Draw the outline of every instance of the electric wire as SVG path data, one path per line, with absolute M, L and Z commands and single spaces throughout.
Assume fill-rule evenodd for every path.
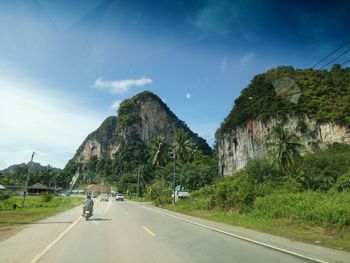
M 324 69 L 326 67 L 330 64 L 337 60 L 337 59 L 341 57 L 350 51 L 350 49 L 348 49 L 342 53 L 329 62 L 325 65 L 318 70 L 320 70 Z
M 349 43 L 350 43 L 350 40 L 347 41 L 335 50 L 333 51 L 325 57 L 324 58 L 320 60 L 311 67 L 314 68 L 319 64 L 324 61 L 332 55 L 341 49 Z
M 342 66 L 350 62 L 350 59 L 347 60 L 340 65 L 341 66 Z

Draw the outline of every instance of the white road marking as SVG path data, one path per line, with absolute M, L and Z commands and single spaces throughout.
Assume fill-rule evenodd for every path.
M 30 261 L 29 263 L 35 263 L 39 261 L 41 257 L 49 251 L 64 235 L 68 232 L 80 221 L 82 217 L 81 216 L 78 218 L 65 230 L 54 240 L 45 248 Z
M 104 211 L 104 213 L 105 215 L 110 207 L 111 203 L 112 202 L 108 202 L 108 204 Z
M 230 236 L 243 240 L 256 244 L 275 250 L 288 254 L 301 258 L 320 263 L 327 263 L 329 262 L 325 261 L 307 256 L 298 253 L 285 249 L 271 245 L 258 241 L 248 238 L 241 236 L 228 232 L 202 224 L 186 219 L 177 216 L 149 207 L 147 207 L 142 205 L 134 204 L 137 206 L 145 208 L 170 217 L 195 225 L 211 230 L 217 232 Z
M 154 233 L 146 227 L 144 225 L 143 228 L 146 232 L 152 236 L 156 236 L 156 234 Z

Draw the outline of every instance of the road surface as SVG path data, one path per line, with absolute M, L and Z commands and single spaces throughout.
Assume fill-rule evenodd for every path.
M 304 258 L 283 252 L 229 235 L 235 231 L 234 227 L 223 225 L 173 213 L 139 203 L 127 201 L 119 202 L 112 200 L 108 202 L 98 202 L 95 206 L 94 215 L 89 222 L 78 216 L 82 212 L 79 207 L 37 223 L 26 226 L 23 230 L 12 237 L 0 243 L 0 262 L 41 262 L 45 263 L 60 262 L 89 262 L 93 263 L 102 262 L 115 262 L 176 263 L 199 262 L 203 263 L 222 262 L 234 263 L 239 262 L 281 262 L 285 263 L 294 262 L 313 262 Z M 296 245 L 290 249 L 282 244 L 282 248 L 300 255 L 321 260 L 318 262 L 350 262 L 349 254 L 320 248 L 321 255 L 312 246 L 304 251 L 300 250 L 300 243 L 296 243 Z M 269 235 L 265 243 L 275 247 L 271 240 L 279 240 Z M 245 231 L 241 229 L 248 239 L 252 238 Z M 329 254 L 334 252 L 336 257 Z

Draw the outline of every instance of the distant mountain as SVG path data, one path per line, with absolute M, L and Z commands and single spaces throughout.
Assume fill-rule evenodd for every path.
M 118 116 L 113 116 L 109 117 L 102 123 L 100 127 L 89 135 L 78 149 L 75 155 L 69 164 L 73 163 L 86 164 L 92 157 L 113 159 L 114 154 L 122 147 L 136 140 L 142 141 L 145 145 L 149 145 L 152 140 L 158 136 L 164 137 L 166 142 L 170 144 L 177 130 L 184 130 L 196 146 L 205 154 L 211 154 L 212 150 L 205 140 L 190 130 L 186 124 L 178 118 L 160 98 L 152 92 L 144 91 L 127 100 L 124 100 L 120 105 L 118 112 Z
M 1 173 L 11 173 L 15 172 L 16 168 L 21 167 L 25 167 L 29 165 L 31 163 L 29 162 L 26 164 L 24 163 L 12 165 L 7 168 L 3 170 L 0 170 Z M 32 171 L 43 170 L 47 168 L 47 166 L 43 166 L 39 163 L 33 162 L 31 168 Z M 60 172 L 63 170 L 59 168 L 52 167 L 52 170 L 55 172 Z

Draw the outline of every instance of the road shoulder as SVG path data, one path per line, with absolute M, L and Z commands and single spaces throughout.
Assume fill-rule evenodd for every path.
M 326 262 L 350 262 L 350 253 L 346 252 L 305 243 L 299 241 L 295 241 L 285 238 L 248 229 L 242 227 L 229 225 L 191 216 L 157 207 L 149 203 L 144 203 L 134 202 L 134 204 L 145 208 L 146 209 L 153 209 L 160 213 L 179 218 L 185 221 L 191 221 L 198 225 L 203 225 L 225 232 L 242 237 L 245 239 L 250 239 L 271 246 L 286 250 L 312 258 L 319 259 Z

